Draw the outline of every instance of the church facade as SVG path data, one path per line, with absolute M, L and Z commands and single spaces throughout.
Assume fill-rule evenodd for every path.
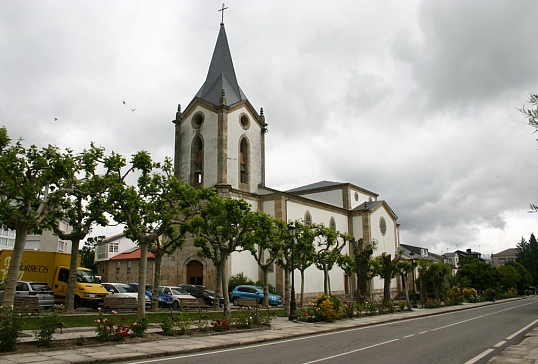
M 306 223 L 320 223 L 368 242 L 376 241 L 378 247 L 374 255 L 386 252 L 393 255 L 399 251 L 399 227 L 396 214 L 385 201 L 378 199 L 378 194 L 349 183 L 322 181 L 281 192 L 265 185 L 265 138 L 267 127 L 263 109 L 257 110 L 249 101 L 237 81 L 224 25 L 221 24 L 217 40 L 205 82 L 189 104 L 183 110 L 178 106 L 175 121 L 175 142 L 174 161 L 177 177 L 193 185 L 216 188 L 222 196 L 245 199 L 255 210 L 260 210 L 285 221 L 302 220 Z M 215 271 L 211 262 L 196 255 L 198 249 L 189 244 L 164 262 L 162 276 L 163 284 L 192 283 L 205 285 L 213 289 Z M 233 253 L 229 261 L 228 276 L 241 273 L 255 281 L 261 280 L 261 272 L 249 252 Z M 305 294 L 313 296 L 323 292 L 323 272 L 312 266 L 305 271 Z M 336 266 L 330 273 L 331 289 L 334 294 L 348 293 L 349 287 L 354 290 L 355 282 Z M 276 267 L 270 272 L 269 283 L 276 287 L 277 293 L 282 294 L 284 290 L 284 273 Z M 371 285 L 372 295 L 382 294 L 383 282 L 374 277 Z M 393 291 L 395 295 L 399 289 L 397 280 L 393 280 Z M 346 246 L 342 252 L 352 254 L 352 247 Z

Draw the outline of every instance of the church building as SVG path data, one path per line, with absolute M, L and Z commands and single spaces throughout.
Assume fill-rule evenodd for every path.
M 396 215 L 386 202 L 379 199 L 377 194 L 351 183 L 320 181 L 286 191 L 279 191 L 266 186 L 265 165 L 265 140 L 267 125 L 262 108 L 258 109 L 252 105 L 239 85 L 234 69 L 224 25 L 222 22 L 206 79 L 192 100 L 183 110 L 178 106 L 175 121 L 175 140 L 174 163 L 178 178 L 191 184 L 215 188 L 222 196 L 245 199 L 255 209 L 260 210 L 284 221 L 303 220 L 305 224 L 320 223 L 368 242 L 377 241 L 375 256 L 385 252 L 393 255 L 399 251 L 399 228 Z M 195 283 L 214 288 L 214 267 L 210 261 L 196 256 L 197 248 L 187 244 L 182 250 L 177 252 L 164 263 L 162 274 L 162 284 Z M 256 262 L 247 251 L 233 254 L 229 260 L 228 275 L 242 274 L 255 281 L 262 279 Z M 323 272 L 312 266 L 305 271 L 305 295 L 315 296 L 323 292 Z M 348 285 L 348 278 L 340 268 L 334 267 L 330 273 L 331 289 L 334 294 L 349 293 L 347 286 L 355 287 L 355 283 Z M 282 270 L 276 267 L 270 272 L 269 283 L 276 287 L 277 293 L 282 294 L 284 290 L 284 276 Z M 372 295 L 382 294 L 383 282 L 375 277 L 371 283 Z M 342 252 L 352 255 L 352 247 L 346 246 Z M 397 280 L 393 280 L 393 294 L 398 292 Z

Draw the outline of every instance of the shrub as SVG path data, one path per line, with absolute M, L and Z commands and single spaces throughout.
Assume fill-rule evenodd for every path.
M 161 323 L 161 329 L 163 330 L 163 334 L 167 336 L 183 335 L 189 333 L 192 322 L 190 316 L 185 313 L 186 312 L 182 312 L 177 315 L 167 316 Z
M 462 289 L 462 294 L 466 301 L 471 302 L 471 303 L 478 302 L 480 301 L 480 297 L 477 292 L 474 288 L 466 287 Z
M 125 317 L 121 317 L 119 324 L 115 315 L 117 311 L 112 311 L 110 317 L 106 317 L 103 313 L 99 307 L 99 318 L 95 320 L 97 339 L 104 342 L 109 341 L 119 341 L 128 336 L 130 328 L 122 323 L 122 321 L 125 321 Z
M 297 311 L 297 317 L 299 321 L 316 322 L 322 321 L 331 322 L 346 316 L 346 310 L 339 298 L 331 295 L 321 295 L 314 300 L 311 307 Z
M 42 315 L 38 323 L 38 327 L 33 332 L 37 341 L 37 346 L 42 347 L 52 347 L 52 339 L 55 332 L 61 319 L 61 315 L 55 308 L 46 313 Z
M 251 279 L 247 277 L 241 272 L 231 277 L 228 286 L 229 292 L 231 292 L 236 286 L 241 285 L 256 285 L 254 281 Z
M 134 337 L 144 337 L 148 327 L 149 323 L 149 322 L 146 316 L 141 316 L 137 315 L 137 319 L 130 325 L 130 329 L 133 336 Z
M 234 317 L 234 322 L 236 327 L 238 328 L 247 329 L 252 328 L 253 325 L 255 320 L 253 315 L 252 312 L 248 311 L 239 311 L 233 315 Z
M 221 320 L 217 319 L 216 321 L 212 322 L 212 326 L 214 331 L 219 332 L 221 332 L 229 330 L 229 325 L 228 321 L 224 320 Z
M 15 350 L 19 334 L 22 330 L 22 319 L 20 315 L 14 315 L 12 307 L 0 307 L 0 352 L 9 352 Z

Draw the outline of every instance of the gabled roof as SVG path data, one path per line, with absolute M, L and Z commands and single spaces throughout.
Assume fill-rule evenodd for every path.
M 238 84 L 235 73 L 225 30 L 224 26 L 221 22 L 219 33 L 206 79 L 196 96 L 215 105 L 219 105 L 223 89 L 225 91 L 226 105 L 232 105 L 247 99 Z
M 108 260 L 122 260 L 139 259 L 141 254 L 140 249 L 139 247 L 134 247 L 111 258 Z M 153 253 L 149 252 L 148 253 L 148 258 L 154 259 L 155 257 Z
M 326 181 L 322 181 L 318 182 L 288 190 L 284 192 L 290 193 L 306 191 L 321 188 L 333 187 L 334 186 L 342 185 L 344 183 L 337 182 Z
M 306 185 L 285 191 L 286 193 L 299 194 L 306 192 L 318 190 L 327 190 L 332 188 L 339 187 L 349 186 L 355 190 L 361 191 L 363 193 L 371 196 L 377 198 L 378 194 L 365 189 L 354 185 L 349 183 L 340 182 L 324 181 L 326 180 Z

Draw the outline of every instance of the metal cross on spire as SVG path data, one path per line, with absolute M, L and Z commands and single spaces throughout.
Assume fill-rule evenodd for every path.
M 225 5 L 223 2 L 222 7 L 222 8 L 217 11 L 222 12 L 222 15 L 221 24 L 224 24 L 223 20 L 224 14 L 224 10 L 228 9 L 228 7 L 225 7 Z

